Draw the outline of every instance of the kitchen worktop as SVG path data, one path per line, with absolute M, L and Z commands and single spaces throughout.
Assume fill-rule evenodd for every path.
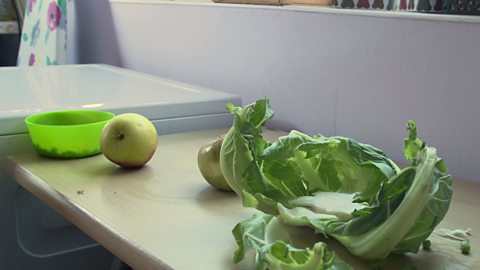
M 20 184 L 135 269 L 248 269 L 248 261 L 241 265 L 233 265 L 232 258 L 236 245 L 230 230 L 239 222 L 251 216 L 257 210 L 243 208 L 239 199 L 234 193 L 218 191 L 207 184 L 197 169 L 197 152 L 202 145 L 225 133 L 225 129 L 209 130 L 160 136 L 155 156 L 144 168 L 133 170 L 122 169 L 110 162 L 102 155 L 82 159 L 68 160 L 48 159 L 35 154 L 26 154 L 9 157 L 4 165 L 8 174 Z M 461 254 L 458 242 L 431 234 L 432 246 L 430 251 L 420 250 L 418 254 L 391 257 L 387 262 L 387 269 L 402 269 L 412 265 L 419 269 L 474 269 L 480 265 L 479 246 L 476 240 L 480 227 L 480 218 L 477 214 L 480 203 L 480 184 L 454 178 L 453 187 L 454 194 L 447 216 L 437 228 L 461 229 L 472 228 L 472 250 L 470 255 Z M 335 241 L 328 239 L 327 243 L 345 260 L 356 269 L 372 269 L 368 263 L 353 257 Z M 299 229 L 299 234 L 294 237 L 299 244 L 307 245 L 324 239 L 307 229 Z M 266 130 L 266 136 L 272 138 L 281 134 Z

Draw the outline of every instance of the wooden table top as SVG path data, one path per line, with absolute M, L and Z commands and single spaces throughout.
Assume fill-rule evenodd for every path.
M 220 129 L 160 136 L 155 157 L 144 167 L 137 170 L 125 170 L 111 163 L 102 155 L 82 159 L 60 160 L 45 158 L 35 154 L 27 154 L 8 157 L 4 165 L 7 172 L 22 186 L 50 206 L 117 256 L 135 269 L 206 269 L 210 270 L 249 269 L 248 260 L 239 265 L 233 265 L 232 258 L 236 245 L 231 231 L 237 223 L 251 216 L 257 210 L 244 208 L 235 193 L 217 191 L 203 179 L 197 167 L 197 153 L 200 147 L 227 131 Z M 475 241 L 480 230 L 480 219 L 478 208 L 480 204 L 480 184 L 455 178 L 453 186 L 454 196 L 447 216 L 437 228 L 461 229 L 472 228 L 472 250 L 470 255 L 460 254 L 459 243 L 432 234 L 432 251 L 421 250 L 416 254 L 393 256 L 387 261 L 387 269 L 401 269 L 414 265 L 417 269 L 480 269 L 479 244 Z M 308 245 L 316 241 L 326 241 L 339 255 L 356 269 L 372 269 L 368 263 L 352 256 L 335 241 L 312 233 L 309 229 L 302 229 L 296 240 Z M 266 137 L 274 137 L 280 133 L 266 131 Z

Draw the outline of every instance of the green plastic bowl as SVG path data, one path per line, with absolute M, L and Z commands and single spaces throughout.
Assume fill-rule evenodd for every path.
M 108 112 L 92 110 L 68 110 L 64 111 L 58 111 L 41 113 L 32 115 L 25 118 L 26 125 L 31 137 L 32 142 L 36 149 L 41 155 L 54 158 L 80 158 L 95 155 L 101 153 L 100 142 L 100 138 L 103 128 L 108 121 L 114 117 L 114 114 Z

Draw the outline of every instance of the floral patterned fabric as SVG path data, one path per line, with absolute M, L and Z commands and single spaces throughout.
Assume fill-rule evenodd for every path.
M 67 40 L 66 25 L 67 5 L 66 0 L 28 0 L 26 7 L 18 58 L 17 65 L 22 66 L 49 65 L 64 64 L 66 59 Z

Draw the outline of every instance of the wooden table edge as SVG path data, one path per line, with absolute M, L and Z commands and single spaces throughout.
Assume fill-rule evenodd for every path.
M 174 269 L 163 261 L 159 260 L 154 256 L 137 245 L 128 240 L 119 233 L 111 229 L 105 224 L 82 208 L 60 193 L 50 188 L 46 183 L 17 164 L 8 156 L 4 162 L 4 167 L 6 174 L 10 176 L 22 187 L 33 194 L 42 201 L 68 220 L 74 225 L 84 232 L 134 269 L 144 269 L 167 270 Z M 114 244 L 107 240 L 112 238 L 120 240 Z M 131 258 L 140 258 L 135 260 Z

